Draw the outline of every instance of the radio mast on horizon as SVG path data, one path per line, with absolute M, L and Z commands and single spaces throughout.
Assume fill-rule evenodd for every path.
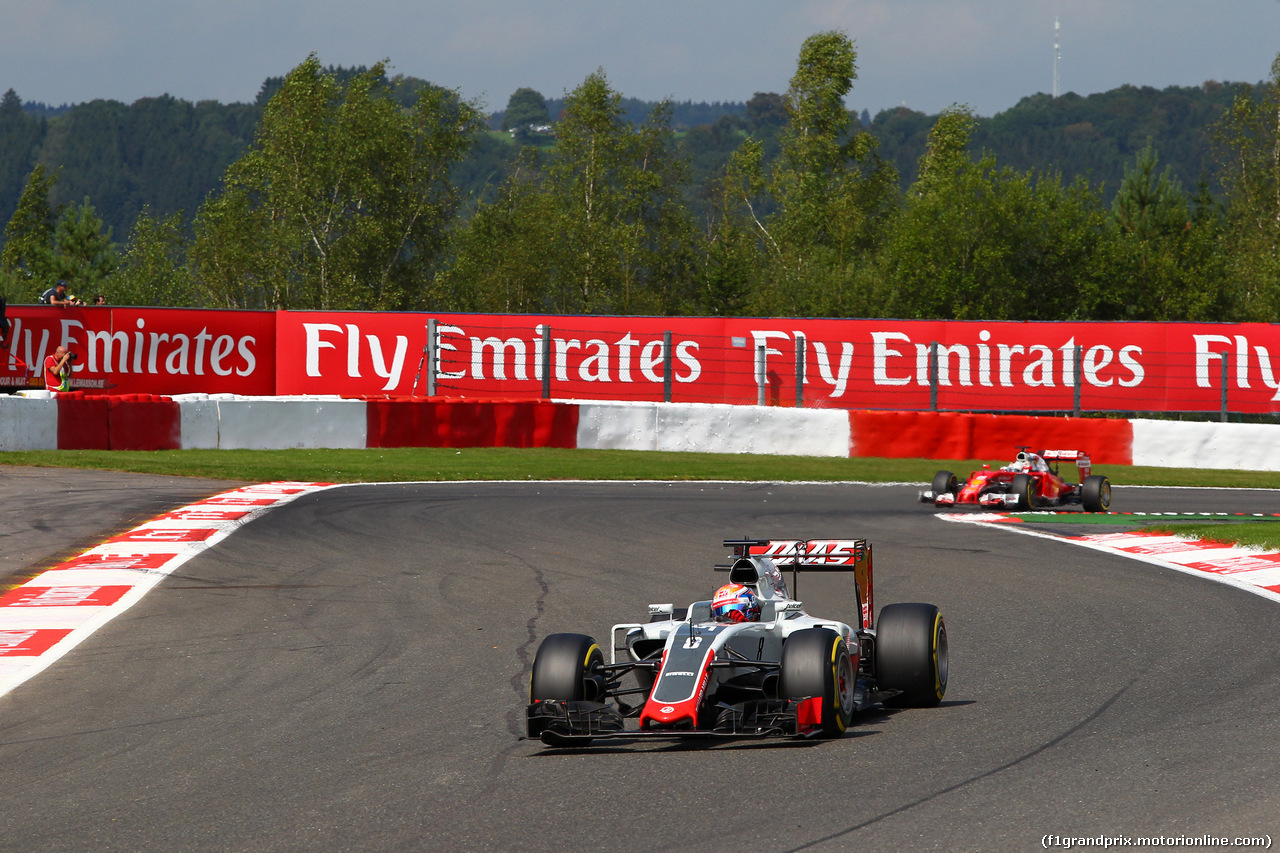
M 1060 27 L 1059 20 L 1055 15 L 1054 30 L 1054 54 L 1053 75 L 1052 96 L 1055 100 L 1059 95 L 1059 72 L 1060 54 L 1059 31 Z

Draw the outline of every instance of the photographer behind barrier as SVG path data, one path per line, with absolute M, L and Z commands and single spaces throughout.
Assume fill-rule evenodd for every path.
M 70 381 L 72 370 L 71 362 L 76 361 L 77 355 L 70 353 L 64 346 L 58 346 L 51 356 L 46 357 L 44 367 L 45 384 L 46 390 L 53 392 L 63 392 L 71 390 Z
M 43 292 L 40 298 L 41 303 L 64 307 L 69 306 L 84 306 L 83 301 L 68 293 L 66 280 L 59 280 L 55 286 Z

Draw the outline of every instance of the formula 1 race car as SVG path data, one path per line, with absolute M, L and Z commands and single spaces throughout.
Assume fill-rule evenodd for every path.
M 858 712 L 879 703 L 891 707 L 937 706 L 944 696 L 948 675 L 948 645 L 944 619 L 936 606 L 921 603 L 887 604 L 873 625 L 872 548 L 865 540 L 746 540 L 727 540 L 734 562 L 714 568 L 728 572 L 728 581 L 712 600 L 698 601 L 678 610 L 671 604 L 649 604 L 650 621 L 613 625 L 609 663 L 595 640 L 583 634 L 557 633 L 544 638 L 534 660 L 526 717 L 528 736 L 553 746 L 585 746 L 594 740 L 704 737 L 840 737 Z M 800 572 L 845 572 L 853 575 L 859 602 L 853 622 L 812 617 L 789 592 L 782 570 L 792 571 L 792 589 Z
M 971 472 L 963 484 L 949 471 L 939 471 L 933 479 L 932 488 L 919 493 L 919 501 L 941 507 L 960 505 L 974 505 L 984 508 L 1027 510 L 1078 504 L 1087 512 L 1106 512 L 1111 504 L 1111 484 L 1107 476 L 1091 475 L 1091 461 L 1087 452 L 1079 450 L 1047 450 L 1036 454 L 1024 447 L 1019 449 L 1014 462 L 997 470 L 992 470 L 985 464 L 981 470 Z M 1072 461 L 1078 469 L 1080 480 L 1078 484 L 1069 483 L 1059 474 L 1058 462 Z

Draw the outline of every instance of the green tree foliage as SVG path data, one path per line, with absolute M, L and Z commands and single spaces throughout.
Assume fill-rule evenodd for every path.
M 1231 274 L 1250 319 L 1280 320 L 1280 55 L 1276 56 L 1268 80 L 1252 91 L 1240 94 L 1216 127 L 1218 144 L 1222 153 L 1222 181 L 1225 188 L 1229 214 L 1229 251 L 1233 259 Z
M 526 149 L 509 178 L 501 184 L 493 200 L 479 205 L 473 217 L 455 236 L 455 257 L 438 278 L 437 304 L 453 310 L 513 313 L 534 313 L 548 310 L 557 270 L 555 231 L 556 213 L 552 198 L 542 191 L 537 179 L 539 173 L 538 154 L 534 149 Z
M 253 148 L 228 170 L 224 191 L 205 204 L 197 218 L 192 256 L 195 274 L 215 305 L 317 308 L 405 309 L 424 305 L 423 287 L 457 210 L 458 193 L 449 180 L 450 168 L 461 158 L 480 123 L 477 110 L 448 90 L 424 86 L 411 110 L 402 110 L 383 86 L 384 66 L 380 63 L 343 86 L 312 56 L 291 72 L 266 106 Z
M 516 90 L 510 97 L 501 122 L 501 130 L 526 130 L 532 125 L 542 125 L 550 123 L 546 99 L 538 92 L 531 88 L 524 87 Z
M 193 278 L 185 262 L 188 245 L 180 213 L 161 218 L 154 217 L 148 208 L 144 208 L 136 221 L 117 271 L 103 285 L 103 293 L 111 304 L 147 306 L 199 305 L 199 296 L 195 289 Z
M 906 194 L 903 211 L 883 256 L 887 314 L 915 318 L 1004 319 L 1058 319 L 1087 316 L 1084 299 L 1105 216 L 1099 197 L 1081 181 L 1065 189 L 1056 178 L 1040 178 L 999 167 L 989 154 L 976 164 L 965 154 L 974 119 L 966 108 L 952 108 L 942 114 L 932 131 L 914 183 Z
M 105 224 L 117 234 L 127 233 L 145 205 L 159 216 L 182 212 L 189 217 L 218 184 L 228 166 L 245 151 L 261 111 L 244 105 L 225 107 L 210 101 L 194 104 L 166 96 L 141 99 L 129 106 L 116 101 L 99 100 L 80 105 L 50 124 L 39 153 L 40 162 L 58 169 L 60 181 L 51 198 L 53 203 L 73 203 L 87 195 L 93 199 Z
M 1166 320 L 1233 319 L 1237 313 L 1230 300 L 1218 246 L 1221 230 L 1217 216 L 1193 212 L 1191 202 L 1169 167 L 1158 173 L 1158 156 L 1150 139 L 1127 169 L 1113 201 L 1108 244 L 1099 252 L 1098 267 L 1106 270 L 1107 287 L 1097 291 L 1089 313 L 1095 319 Z
M 621 97 L 610 88 L 603 71 L 595 72 L 565 98 L 554 151 L 540 163 L 534 154 L 527 154 L 526 166 L 513 175 L 495 203 L 481 207 L 460 239 L 456 261 L 443 282 L 448 299 L 473 288 L 484 300 L 468 303 L 477 308 L 516 304 L 570 313 L 672 313 L 686 307 L 692 291 L 694 227 L 679 197 L 685 178 L 682 162 L 674 155 L 667 109 L 660 104 L 639 130 L 622 120 Z
M 789 314 L 846 314 L 868 310 L 871 297 L 865 285 L 869 255 L 883 238 L 883 226 L 896 203 L 896 172 L 876 156 L 874 139 L 857 126 L 843 103 L 856 77 L 856 51 L 845 33 L 830 31 L 811 36 L 802 46 L 797 68 L 784 102 L 788 123 L 779 135 L 779 155 L 767 175 L 760 144 L 749 145 L 730 167 L 742 173 L 748 193 L 763 190 L 775 212 L 767 217 L 752 213 L 770 264 L 769 275 L 763 278 L 752 300 L 753 311 Z M 755 210 L 746 194 L 742 200 Z
M 13 89 L 8 89 L 0 99 L 0 218 L 7 222 L 12 215 L 33 167 L 39 146 L 45 134 L 46 124 L 43 120 L 25 113 L 21 100 Z
M 72 205 L 64 210 L 54 229 L 52 259 L 52 277 L 56 280 L 66 280 L 70 293 L 86 301 L 102 288 L 102 284 L 117 268 L 119 261 L 108 230 L 104 232 L 102 222 L 87 197 L 80 205 Z
M 58 179 L 56 175 L 46 175 L 43 166 L 36 165 L 29 176 L 15 212 L 5 228 L 5 244 L 0 256 L 0 283 L 7 298 L 13 301 L 32 301 L 57 280 L 53 260 L 54 232 L 61 211 L 50 207 L 49 192 Z

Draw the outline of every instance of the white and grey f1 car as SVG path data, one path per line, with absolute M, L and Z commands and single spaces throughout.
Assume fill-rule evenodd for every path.
M 864 540 L 745 540 L 724 541 L 733 551 L 733 563 L 714 567 L 729 574 L 729 583 L 713 601 L 697 601 L 679 611 L 671 604 L 649 604 L 650 622 L 614 625 L 608 663 L 597 641 L 583 634 L 557 633 L 544 638 L 534 660 L 526 717 L 528 736 L 554 746 L 582 746 L 598 739 L 674 737 L 840 737 L 857 712 L 879 703 L 892 707 L 939 705 L 948 684 L 947 628 L 938 607 L 921 603 L 887 604 L 873 623 L 872 547 Z M 858 598 L 857 613 L 851 622 L 809 616 L 790 593 L 782 571 L 791 571 L 794 590 L 799 572 L 845 572 L 853 574 Z M 746 616 L 730 613 L 721 596 L 728 587 L 745 588 L 737 600 L 752 601 Z

